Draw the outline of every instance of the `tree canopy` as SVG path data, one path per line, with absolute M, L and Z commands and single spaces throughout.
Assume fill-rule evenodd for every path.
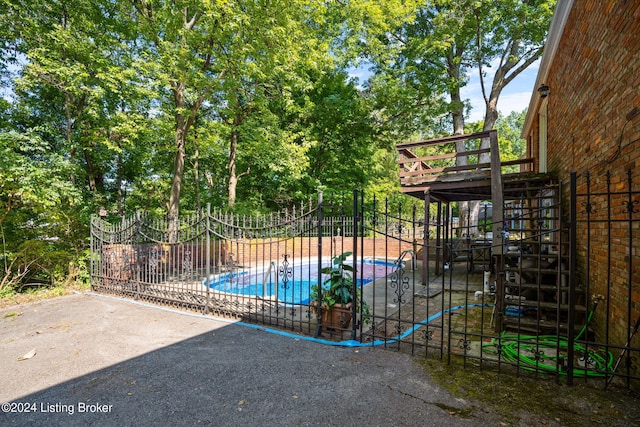
M 317 0 L 223 1 L 187 0 L 47 0 L 36 5 L 33 0 L 1 1 L 0 56 L 0 150 L 3 156 L 0 177 L 0 221 L 2 245 L 0 292 L 41 273 L 51 282 L 64 278 L 86 256 L 89 217 L 102 209 L 115 218 L 136 210 L 154 211 L 172 218 L 210 204 L 246 212 L 265 212 L 292 206 L 321 190 L 334 192 L 367 189 L 399 197 L 394 145 L 398 140 L 425 135 L 433 136 L 463 131 L 465 113 L 469 107 L 459 93 L 473 70 L 485 77 L 490 66 L 495 69 L 492 85 L 487 84 L 484 128 L 496 126 L 496 103 L 502 87 L 540 55 L 553 4 L 551 0 L 459 1 L 321 1 Z M 359 82 L 349 71 L 364 63 L 372 69 L 370 79 Z M 517 139 L 503 147 L 506 155 L 520 155 Z M 517 126 L 510 115 L 506 128 Z

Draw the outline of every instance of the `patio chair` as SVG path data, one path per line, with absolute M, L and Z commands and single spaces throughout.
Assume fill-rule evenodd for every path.
M 471 246 L 470 251 L 471 258 L 470 256 L 469 272 L 475 272 L 479 267 L 481 271 L 492 271 L 492 256 L 491 245 L 483 243 L 481 244 L 476 243 Z
M 467 261 L 469 252 L 466 244 L 465 239 L 453 239 L 445 243 L 444 248 L 444 259 L 445 265 L 449 265 L 449 268 L 453 268 L 454 263 L 457 262 Z

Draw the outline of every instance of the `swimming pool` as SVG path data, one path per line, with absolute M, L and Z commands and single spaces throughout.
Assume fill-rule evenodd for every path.
M 203 281 L 203 286 L 208 286 L 212 290 L 231 294 L 269 298 L 274 298 L 284 303 L 297 304 L 309 304 L 311 286 L 318 283 L 318 263 L 313 261 L 295 265 L 295 261 L 278 265 L 274 263 L 263 269 L 251 271 L 245 270 L 217 275 Z M 388 275 L 393 271 L 394 263 L 375 259 L 366 259 L 357 265 L 363 271 L 358 273 L 357 284 L 364 285 Z M 330 266 L 330 260 L 323 261 L 322 267 Z M 324 280 L 329 275 L 322 275 Z

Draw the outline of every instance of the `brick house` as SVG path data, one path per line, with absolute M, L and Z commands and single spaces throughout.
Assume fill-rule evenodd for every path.
M 595 313 L 591 326 L 595 340 L 618 354 L 629 339 L 640 313 L 640 2 L 617 0 L 560 0 L 557 5 L 521 136 L 527 141 L 527 156 L 533 159 L 528 170 L 554 176 L 562 182 L 562 200 L 575 235 L 575 286 L 585 289 L 588 299 L 600 298 L 602 304 Z M 638 350 L 640 339 L 639 333 L 627 348 L 627 355 L 634 354 L 637 359 L 627 358 L 627 375 L 636 374 Z M 572 218 L 571 205 L 572 199 L 575 207 Z M 575 186 L 572 192 L 572 172 Z
M 447 267 L 459 258 L 450 254 L 462 253 L 468 265 L 475 266 L 475 254 L 485 250 L 484 261 L 491 260 L 495 281 L 496 332 L 509 330 L 521 335 L 565 337 L 576 345 L 567 347 L 560 370 L 571 378 L 575 367 L 593 362 L 591 355 L 597 353 L 604 363 L 585 366 L 592 374 L 622 379 L 628 386 L 640 379 L 640 333 L 631 340 L 630 335 L 640 324 L 640 1 L 611 0 L 560 0 L 557 4 L 522 133 L 527 143 L 526 156 L 516 161 L 501 160 L 495 131 L 397 144 L 402 192 L 425 201 L 425 223 L 432 224 L 432 212 L 437 212 L 435 224 L 447 224 L 456 201 L 492 201 L 491 238 L 478 239 L 463 225 L 458 231 L 438 228 L 435 246 L 436 276 L 440 259 Z M 467 157 L 463 165 L 440 164 L 445 159 Z M 467 151 L 456 152 L 453 144 L 466 143 Z M 423 251 L 423 265 L 428 265 L 431 259 L 429 251 Z

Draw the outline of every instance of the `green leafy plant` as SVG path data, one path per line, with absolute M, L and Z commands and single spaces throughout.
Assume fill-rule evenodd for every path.
M 354 287 L 356 298 L 355 302 L 357 313 L 362 308 L 364 323 L 370 322 L 370 311 L 368 305 L 361 299 L 361 292 L 357 287 L 356 283 L 353 277 L 354 267 L 346 263 L 347 258 L 352 255 L 352 252 L 346 252 L 338 256 L 333 257 L 331 266 L 322 268 L 321 273 L 330 276 L 322 282 L 321 304 L 324 310 L 332 310 L 336 303 L 345 306 L 349 306 L 354 303 Z M 312 306 L 317 307 L 319 298 L 318 285 L 316 284 L 311 287 L 311 295 Z
M 491 232 L 493 224 L 491 219 L 483 219 L 479 221 L 477 226 L 478 230 L 480 233 L 484 233 Z

